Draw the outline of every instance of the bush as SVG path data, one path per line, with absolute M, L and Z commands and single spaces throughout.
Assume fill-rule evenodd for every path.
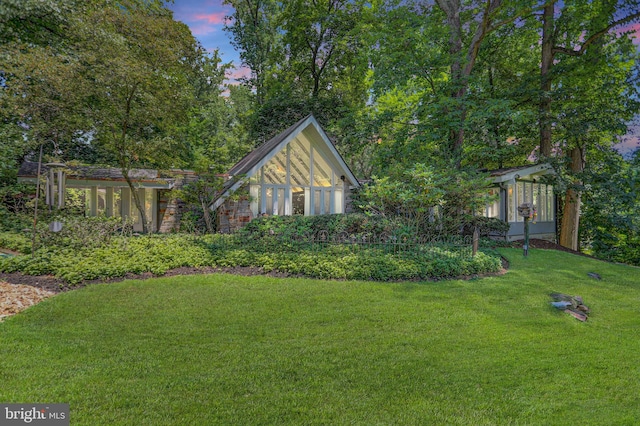
M 504 238 L 509 230 L 510 225 L 506 222 L 497 218 L 491 218 L 480 216 L 475 216 L 468 219 L 463 225 L 462 235 L 472 235 L 475 229 L 478 230 L 480 237 L 499 237 Z
M 56 245 L 40 248 L 31 256 L 18 256 L 0 261 L 0 272 L 21 272 L 34 275 L 52 274 L 73 284 L 87 280 L 120 277 L 128 273 L 138 274 L 148 272 L 160 275 L 171 269 L 181 267 L 226 267 L 249 266 L 262 268 L 267 271 L 275 271 L 326 279 L 355 279 L 384 281 L 399 280 L 435 279 L 499 271 L 501 266 L 500 257 L 490 252 L 479 253 L 473 258 L 460 252 L 460 247 L 432 246 L 419 246 L 401 253 L 393 253 L 376 246 L 363 246 L 344 244 L 317 245 L 291 242 L 285 247 L 279 239 L 271 237 L 260 239 L 243 238 L 237 235 L 208 235 L 200 237 L 175 234 L 171 235 L 149 235 L 134 237 L 115 236 L 101 246 L 68 248 Z
M 344 232 L 350 235 L 361 236 L 377 235 L 399 231 L 402 227 L 400 223 L 381 216 L 375 216 L 358 213 L 354 214 L 342 214 L 307 216 L 270 216 L 257 218 L 238 231 L 238 235 L 244 238 L 262 238 L 270 236 L 277 236 L 283 239 L 291 239 L 296 240 L 307 239 L 321 231 L 326 231 L 330 237 Z
M 0 248 L 4 248 L 21 253 L 30 253 L 32 243 L 30 237 L 25 234 L 16 233 L 12 232 L 0 232 Z

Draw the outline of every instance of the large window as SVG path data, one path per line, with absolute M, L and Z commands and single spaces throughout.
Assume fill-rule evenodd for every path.
M 335 213 L 343 213 L 344 199 L 343 181 L 334 171 L 322 153 L 313 147 L 302 134 L 291 142 L 259 170 L 250 180 L 251 208 L 254 215 L 258 216 L 262 214 L 275 215 L 313 215 Z
M 514 185 L 508 185 L 507 189 L 508 205 L 508 217 L 510 222 L 523 222 L 524 218 L 518 214 L 517 207 L 524 203 L 530 203 L 535 206 L 537 213 L 537 221 L 542 222 L 550 222 L 554 220 L 554 208 L 553 187 L 549 185 L 527 181 L 519 181 Z

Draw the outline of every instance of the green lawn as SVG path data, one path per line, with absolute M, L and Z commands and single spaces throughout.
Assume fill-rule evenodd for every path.
M 91 286 L 59 295 L 0 323 L 0 402 L 62 402 L 71 404 L 71 424 L 112 425 L 397 424 L 433 424 L 632 425 L 640 419 L 640 270 L 553 251 L 532 250 L 526 259 L 515 248 L 502 250 L 512 267 L 504 276 L 472 280 L 413 283 L 384 283 L 214 275 L 165 278 Z M 551 307 L 548 293 L 555 291 L 582 296 L 593 313 L 585 324 Z M 602 281 L 587 277 L 587 271 L 600 273 Z

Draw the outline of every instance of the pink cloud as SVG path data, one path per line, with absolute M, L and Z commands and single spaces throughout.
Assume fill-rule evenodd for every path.
M 190 18 L 195 21 L 205 21 L 209 24 L 219 25 L 224 23 L 224 19 L 227 13 L 224 12 L 216 12 L 218 13 L 200 14 L 195 14 Z
M 238 84 L 241 79 L 250 77 L 251 71 L 247 66 L 241 66 L 236 68 L 231 69 L 226 75 L 226 79 L 228 84 Z
M 208 14 L 200 13 L 186 14 L 180 18 L 188 25 L 195 36 L 200 36 L 210 34 L 217 31 L 224 23 L 225 12 L 217 12 Z
M 640 149 L 640 125 L 630 125 L 627 134 L 619 138 L 619 142 L 613 146 L 614 148 L 623 155 L 629 155 L 636 151 L 636 150 Z
M 632 33 L 633 41 L 633 43 L 637 45 L 640 44 L 640 23 L 632 23 L 619 28 L 618 33 Z

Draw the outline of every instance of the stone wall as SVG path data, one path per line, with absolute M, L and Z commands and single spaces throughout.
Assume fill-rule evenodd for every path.
M 180 225 L 180 221 L 183 211 L 184 207 L 184 203 L 182 201 L 175 198 L 166 200 L 166 204 L 158 232 L 161 233 L 168 233 L 175 232 L 179 231 Z
M 254 218 L 253 215 L 248 197 L 243 197 L 238 200 L 227 199 L 217 210 L 217 228 L 219 233 L 232 233 L 243 227 L 247 224 Z

